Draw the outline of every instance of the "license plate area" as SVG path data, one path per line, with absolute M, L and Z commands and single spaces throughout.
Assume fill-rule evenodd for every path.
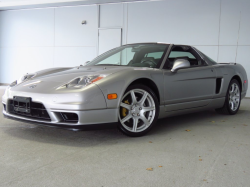
M 14 111 L 19 112 L 26 113 L 30 114 L 31 110 L 31 98 L 27 97 L 23 97 L 15 96 L 13 98 L 13 103 Z

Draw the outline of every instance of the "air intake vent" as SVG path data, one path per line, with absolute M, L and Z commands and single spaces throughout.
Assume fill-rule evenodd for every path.
M 6 105 L 4 104 L 3 103 L 4 111 L 6 111 Z
M 74 113 L 60 113 L 62 117 L 64 122 L 73 123 L 78 123 L 78 115 Z
M 221 88 L 222 78 L 217 78 L 216 81 L 216 94 L 218 94 L 219 93 Z

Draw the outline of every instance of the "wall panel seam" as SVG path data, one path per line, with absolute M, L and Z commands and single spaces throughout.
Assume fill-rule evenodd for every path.
M 55 67 L 55 27 L 56 21 L 55 20 L 56 19 L 55 15 L 56 17 L 55 12 L 56 11 L 54 7 L 54 40 L 53 54 L 53 67 Z
M 221 1 L 223 0 L 220 0 L 220 8 L 219 21 L 219 27 L 218 40 L 218 47 L 220 43 L 220 34 L 221 20 L 221 3 L 222 5 Z M 217 63 L 219 59 L 219 46 L 218 48 L 217 59 Z
M 237 45 L 236 50 L 235 63 L 237 59 L 238 48 L 239 36 L 240 32 L 241 20 L 241 10 L 240 12 L 240 16 L 239 25 L 238 32 Z

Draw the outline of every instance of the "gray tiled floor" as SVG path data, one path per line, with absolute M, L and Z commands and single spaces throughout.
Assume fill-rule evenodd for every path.
M 157 126 L 146 136 L 138 138 L 129 138 L 119 133 L 116 129 L 76 132 L 65 130 L 32 125 L 5 119 L 0 114 L 0 186 L 21 186 L 25 187 L 46 186 L 141 186 L 174 186 L 181 187 L 188 186 L 192 187 L 209 186 L 219 187 L 224 186 L 250 186 L 250 99 L 244 99 L 238 115 L 232 116 L 219 115 L 213 111 L 202 112 L 193 114 L 159 120 Z M 147 171 L 146 168 L 153 168 L 153 171 Z M 0 88 L 0 97 L 4 90 Z

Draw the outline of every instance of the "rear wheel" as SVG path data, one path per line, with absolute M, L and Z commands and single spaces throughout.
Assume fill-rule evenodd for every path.
M 154 93 L 151 89 L 146 86 L 142 85 L 131 85 L 133 86 L 129 86 L 121 100 L 119 108 L 119 122 L 118 129 L 123 133 L 129 136 L 134 136 L 134 137 L 143 135 L 150 131 L 157 120 L 159 112 L 159 104 L 157 99 Z
M 228 89 L 224 105 L 222 108 L 216 109 L 216 111 L 220 113 L 233 115 L 237 113 L 239 109 L 241 101 L 241 92 L 239 83 L 236 79 L 232 79 L 230 83 Z

